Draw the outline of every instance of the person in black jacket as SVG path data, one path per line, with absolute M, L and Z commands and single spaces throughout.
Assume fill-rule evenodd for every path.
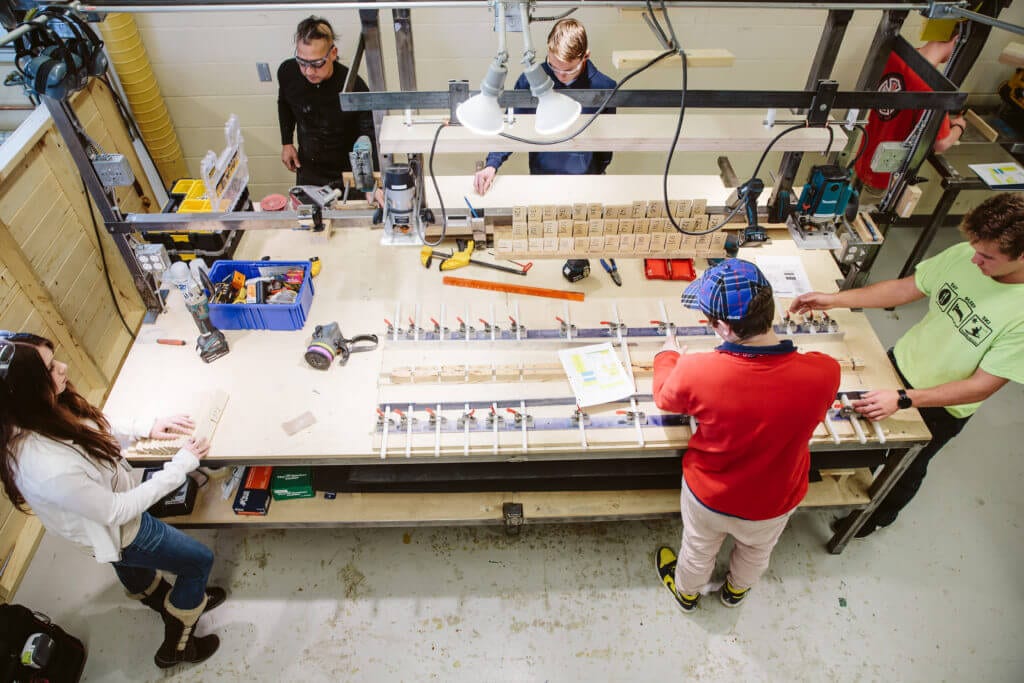
M 320 17 L 310 16 L 299 23 L 295 36 L 295 57 L 281 63 L 278 70 L 279 93 L 278 110 L 282 147 L 281 160 L 287 169 L 296 172 L 296 184 L 322 186 L 341 180 L 342 172 L 351 170 L 348 154 L 359 136 L 367 134 L 373 142 L 376 159 L 376 142 L 372 113 L 368 111 L 341 111 L 339 98 L 350 69 L 337 61 L 338 50 L 335 44 L 335 34 L 329 22 Z M 370 91 L 362 77 L 356 76 L 353 90 L 360 92 Z M 374 193 L 367 193 L 366 201 L 375 202 Z M 297 130 L 298 149 L 293 142 L 293 135 Z M 382 200 L 379 189 L 376 199 Z

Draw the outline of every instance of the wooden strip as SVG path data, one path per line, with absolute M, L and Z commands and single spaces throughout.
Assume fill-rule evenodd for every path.
M 28 568 L 44 532 L 41 522 L 34 516 L 25 516 L 25 520 L 10 557 L 0 557 L 0 565 L 6 560 L 7 565 L 0 579 L 0 602 L 9 602 L 11 598 L 16 592 Z
M 132 188 L 125 188 L 129 195 L 122 206 L 122 210 L 147 212 L 157 210 L 154 191 L 136 153 L 122 119 L 113 99 L 113 95 L 104 83 L 97 79 L 91 79 L 88 89 L 104 127 L 110 136 L 113 148 L 126 157 L 138 182 L 142 188 L 145 198 L 140 198 Z
M 581 134 L 565 142 L 544 147 L 553 151 L 590 151 L 597 149 L 615 152 L 664 151 L 672 141 L 677 123 L 677 114 L 635 114 L 617 113 L 600 117 Z M 690 112 L 686 117 L 676 151 L 755 151 L 760 153 L 768 142 L 779 133 L 778 129 L 765 129 L 762 114 L 716 115 Z M 437 141 L 436 153 L 525 152 L 536 151 L 536 146 L 495 135 L 479 135 L 459 126 L 447 127 Z M 381 152 L 385 154 L 429 153 L 433 142 L 433 128 L 429 126 L 405 126 L 403 116 L 385 116 L 381 132 Z M 822 128 L 807 128 L 798 130 L 781 138 L 772 149 L 777 152 L 822 152 L 829 146 L 828 132 Z M 526 139 L 538 137 L 534 132 L 534 115 L 517 114 L 516 130 L 523 131 Z M 839 149 L 846 144 L 846 135 L 840 130 L 835 130 L 832 148 Z M 566 197 L 559 182 L 556 186 L 560 193 L 557 202 L 574 201 L 573 197 Z M 460 197 L 472 183 L 462 186 Z M 584 116 L 572 130 L 584 124 Z
M 1017 42 L 1010 42 L 1003 49 L 998 58 L 999 63 L 1019 68 L 1024 67 L 1024 44 Z
M 969 108 L 965 113 L 964 117 L 967 122 L 979 131 L 984 138 L 990 142 L 996 141 L 1000 134 L 976 113 Z
M 41 282 L 24 255 L 20 246 L 11 235 L 5 223 L 0 222 L 0 253 L 6 265 L 22 288 L 32 305 L 42 316 L 55 335 L 54 341 L 62 345 L 74 369 L 80 370 L 91 383 L 106 386 L 110 380 L 104 376 L 86 349 L 76 339 L 52 300 L 48 291 Z
M 687 68 L 702 67 L 730 67 L 734 65 L 735 57 L 728 49 L 714 48 L 712 49 L 702 49 L 686 50 Z M 612 55 L 612 62 L 617 70 L 632 70 L 646 64 L 663 52 L 656 50 L 613 50 Z M 667 67 L 678 68 L 680 57 L 676 55 L 672 55 L 661 60 L 651 68 L 655 69 Z
M 444 285 L 454 286 L 524 295 L 559 299 L 584 302 L 584 294 L 580 292 L 517 285 L 449 276 L 445 276 L 442 281 Z

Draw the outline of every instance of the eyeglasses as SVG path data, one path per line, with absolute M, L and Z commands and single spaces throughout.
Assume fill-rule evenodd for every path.
M 304 69 L 313 70 L 317 70 L 323 67 L 329 60 L 331 52 L 329 51 L 325 57 L 315 60 L 307 60 L 299 57 L 296 53 L 294 57 L 300 70 Z
M 556 68 L 551 62 L 549 58 L 546 63 L 553 73 L 557 75 L 566 77 L 574 75 L 581 71 L 585 64 L 585 59 L 581 59 L 579 63 L 572 67 L 567 69 L 562 69 Z
M 15 350 L 15 345 L 5 339 L 0 339 L 0 379 L 5 379 L 11 364 L 14 358 Z

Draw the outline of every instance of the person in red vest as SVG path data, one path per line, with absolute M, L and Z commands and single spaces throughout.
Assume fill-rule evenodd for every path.
M 870 165 L 876 149 L 881 142 L 902 141 L 908 137 L 922 115 L 922 110 L 909 110 L 880 109 L 871 111 L 866 128 L 866 141 L 855 165 L 855 171 L 866 187 L 879 191 L 885 190 L 892 174 L 872 171 Z M 878 88 L 879 92 L 912 92 L 931 91 L 930 87 L 894 52 L 889 56 Z M 964 132 L 966 123 L 962 115 L 951 118 L 944 114 L 932 148 L 937 153 L 943 153 L 955 144 Z M 932 65 L 937 66 L 949 60 L 956 43 L 956 36 L 947 41 L 930 41 L 917 49 Z
M 684 306 L 700 309 L 723 343 L 708 353 L 680 353 L 671 334 L 654 360 L 653 397 L 658 408 L 695 417 L 699 426 L 684 451 L 680 505 L 684 527 L 679 555 L 663 545 L 654 556 L 659 576 L 684 612 L 695 611 L 702 592 L 707 591 L 716 556 L 727 534 L 735 539 L 727 578 L 721 588 L 720 599 L 728 608 L 740 604 L 768 566 L 770 556 L 792 513 L 806 494 L 810 467 L 809 440 L 835 398 L 840 382 L 840 366 L 834 358 L 818 352 L 799 353 L 791 340 L 779 340 L 772 327 L 775 311 L 772 287 L 755 264 L 732 258 L 714 267 L 688 286 L 682 297 Z

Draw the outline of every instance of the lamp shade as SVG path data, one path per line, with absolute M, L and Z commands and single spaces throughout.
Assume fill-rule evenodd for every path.
M 524 73 L 530 85 L 531 93 L 538 98 L 538 104 L 535 121 L 535 129 L 539 134 L 548 135 L 559 133 L 567 129 L 578 119 L 582 108 L 580 103 L 562 94 L 555 91 L 553 82 L 538 63 L 530 66 Z
M 498 103 L 498 97 L 503 90 L 503 85 L 507 71 L 502 60 L 497 60 L 490 66 L 481 86 L 480 93 L 459 104 L 456 110 L 456 116 L 460 124 L 477 134 L 492 135 L 500 133 L 504 128 L 503 111 Z

